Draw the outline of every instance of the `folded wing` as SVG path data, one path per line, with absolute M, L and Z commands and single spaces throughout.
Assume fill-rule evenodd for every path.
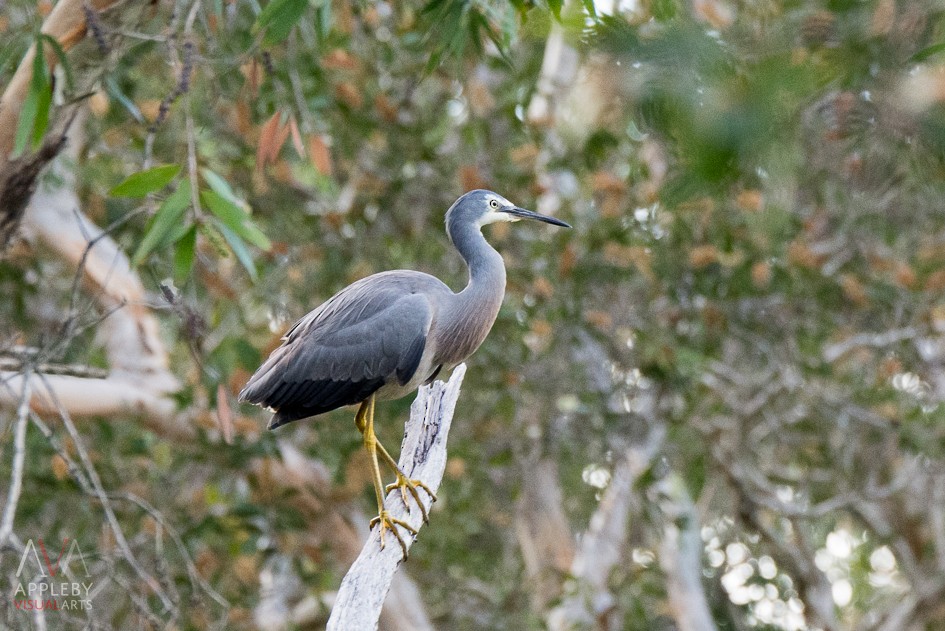
M 427 294 L 421 291 L 412 275 L 386 273 L 371 276 L 351 285 L 296 323 L 285 336 L 283 342 L 253 376 L 240 394 L 240 400 L 272 408 L 275 413 L 269 425 L 271 429 L 292 421 L 362 401 L 393 379 L 404 385 L 413 377 L 422 357 L 433 316 L 433 307 Z

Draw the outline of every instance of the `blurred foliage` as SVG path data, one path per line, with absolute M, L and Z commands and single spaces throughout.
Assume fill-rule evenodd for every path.
M 675 471 L 696 503 L 705 543 L 704 584 L 719 629 L 880 628 L 887 614 L 915 600 L 902 628 L 941 629 L 943 589 L 945 470 L 944 378 L 945 192 L 945 25 L 939 3 L 922 2 L 637 2 L 615 13 L 593 3 L 456 0 L 392 3 L 276 0 L 200 4 L 191 32 L 182 26 L 192 4 L 161 2 L 129 53 L 113 60 L 100 90 L 88 98 L 87 148 L 78 166 L 85 212 L 103 226 L 124 219 L 112 233 L 136 262 L 163 313 L 183 410 L 206 410 L 200 441 L 175 445 L 119 418 L 80 426 L 105 488 L 144 497 L 176 529 L 201 574 L 233 607 L 181 605 L 179 628 L 206 628 L 221 615 L 229 628 L 252 628 L 261 572 L 287 556 L 307 595 L 335 589 L 343 572 L 327 544 L 311 547 L 307 517 L 287 497 L 272 496 L 258 463 L 278 458 L 277 440 L 289 441 L 327 466 L 340 489 L 373 501 L 349 410 L 263 434 L 264 412 L 239 409 L 234 446 L 221 445 L 213 416 L 219 383 L 232 398 L 290 323 L 352 281 L 376 271 L 405 267 L 433 273 L 458 290 L 466 272 L 443 234 L 443 212 L 462 191 L 482 186 L 575 224 L 570 232 L 520 225 L 488 228 L 509 269 L 508 294 L 491 336 L 471 360 L 451 437 L 450 464 L 435 510 L 407 564 L 439 629 L 540 629 L 516 535 L 516 503 L 537 457 L 556 461 L 570 527 L 582 532 L 601 497 L 586 475 L 589 466 L 609 467 L 657 426 L 668 431 L 663 450 L 639 483 L 626 554 L 611 577 L 619 629 L 672 629 L 658 547 L 664 519 L 656 489 Z M 70 536 L 108 550 L 101 512 L 75 485 L 47 440 L 31 432 L 26 482 L 17 524 L 25 533 Z M 73 279 L 57 263 L 26 259 L 0 267 L 1 318 L 19 339 L 38 345 L 55 331 Z M 529 120 L 548 38 L 558 28 L 580 58 L 580 72 L 555 88 L 553 121 Z M 44 5 L 16 0 L 3 8 L 0 71 L 8 79 L 41 22 Z M 140 550 L 154 549 L 147 511 L 122 502 L 118 516 Z M 410 399 L 378 407 L 379 438 L 388 445 L 399 442 Z M 101 352 L 90 331 L 74 339 L 61 360 L 102 365 Z M 817 588 L 807 571 L 826 578 L 834 620 L 811 604 Z M 45 82 L 39 81 L 34 122 L 23 123 L 21 148 L 39 131 Z M 115 629 L 139 626 L 136 609 L 118 605 L 109 612 Z M 180 559 L 166 562 L 182 586 L 190 581 Z

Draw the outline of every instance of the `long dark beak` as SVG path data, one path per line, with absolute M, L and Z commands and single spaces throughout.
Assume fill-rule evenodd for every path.
M 501 208 L 500 207 L 499 212 L 503 212 L 519 218 L 531 219 L 566 228 L 572 228 L 569 224 L 556 218 L 544 215 L 525 209 L 513 206 Z

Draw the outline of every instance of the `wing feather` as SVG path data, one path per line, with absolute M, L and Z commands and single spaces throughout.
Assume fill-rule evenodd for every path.
M 344 289 L 300 320 L 284 335 L 283 342 L 252 377 L 240 394 L 240 400 L 273 408 L 278 413 L 272 418 L 271 427 L 361 401 L 394 378 L 402 385 L 410 381 L 419 366 L 435 314 L 437 293 L 450 290 L 434 277 L 414 272 L 389 272 L 368 277 Z

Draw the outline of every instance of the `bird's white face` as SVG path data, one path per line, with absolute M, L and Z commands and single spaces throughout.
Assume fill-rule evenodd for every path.
M 500 209 L 512 207 L 515 205 L 500 195 L 491 193 L 485 197 L 485 202 L 487 209 L 479 219 L 477 223 L 480 227 L 489 224 L 499 222 L 512 222 L 519 221 L 520 217 L 515 216 L 506 212 L 500 212 Z

